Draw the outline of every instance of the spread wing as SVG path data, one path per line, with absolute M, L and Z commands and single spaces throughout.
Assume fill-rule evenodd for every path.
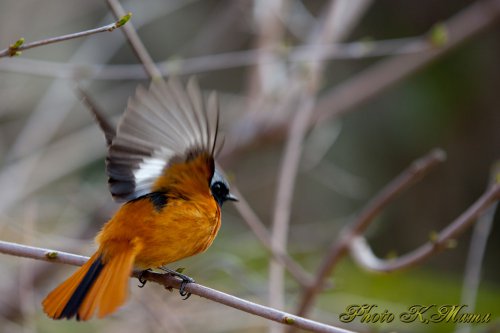
M 217 138 L 218 122 L 218 106 L 215 92 L 210 95 L 206 103 L 203 97 L 195 79 L 190 79 L 185 89 L 176 79 L 171 79 L 167 82 L 160 80 L 152 82 L 148 90 L 140 86 L 137 90 L 135 96 L 130 99 L 126 109 L 118 125 L 117 132 L 110 145 L 107 158 L 107 173 L 109 177 L 110 192 L 115 200 L 120 202 L 131 200 L 151 192 L 152 187 L 155 181 L 172 161 L 181 161 L 190 159 L 199 154 L 207 154 L 213 157 Z

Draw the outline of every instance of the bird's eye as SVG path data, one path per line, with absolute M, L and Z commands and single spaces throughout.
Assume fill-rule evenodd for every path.
M 219 195 L 223 197 L 223 196 L 227 195 L 228 191 L 228 188 L 221 182 L 217 182 L 212 185 L 212 191 L 214 195 Z
M 229 191 L 228 187 L 223 183 L 221 182 L 214 182 L 216 183 L 212 184 L 211 189 L 212 194 L 216 200 L 221 205 L 226 199 L 228 195 Z

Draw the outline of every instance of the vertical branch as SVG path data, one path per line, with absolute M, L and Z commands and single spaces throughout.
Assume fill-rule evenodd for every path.
M 291 128 L 288 132 L 284 150 L 278 174 L 279 176 L 276 197 L 276 203 L 274 209 L 271 233 L 271 244 L 273 251 L 280 252 L 286 252 L 286 248 L 294 189 L 297 176 L 302 149 L 303 141 L 305 137 L 310 116 L 315 103 L 314 96 L 316 92 L 319 68 L 317 61 L 311 61 L 309 69 L 310 79 L 309 85 L 305 91 L 301 93 L 300 105 L 292 120 Z M 284 308 L 285 301 L 284 268 L 275 261 L 271 261 L 269 269 L 269 306 L 276 308 Z M 308 42 L 314 44 L 320 42 L 323 34 L 327 34 L 329 23 L 334 6 L 332 1 L 327 4 L 329 8 L 328 13 L 331 14 L 323 18 L 313 32 Z M 271 329 L 272 332 L 282 332 L 283 328 L 272 324 Z M 297 71 L 294 76 L 294 81 L 299 83 L 302 79 Z
M 132 48 L 136 55 L 140 60 L 143 65 L 145 70 L 151 79 L 157 79 L 162 77 L 161 73 L 158 69 L 155 64 L 145 47 L 138 35 L 136 30 L 131 22 L 123 27 L 123 31 L 127 38 Z M 125 11 L 118 0 L 106 0 L 109 6 L 117 18 L 125 15 Z
M 321 79 L 321 74 L 323 66 L 320 55 L 321 47 L 317 47 L 308 63 L 307 82 L 299 103 L 299 108 L 292 120 L 292 124 L 288 133 L 282 160 L 279 171 L 279 177 L 272 228 L 272 245 L 274 251 L 286 251 L 286 247 L 293 195 L 304 139 L 307 132 L 308 124 L 312 116 Z M 335 42 L 346 35 L 346 30 L 341 34 L 336 32 L 334 23 L 339 19 L 339 13 L 349 18 L 342 23 L 352 26 L 362 11 L 352 10 L 357 6 L 351 7 L 348 12 L 339 12 L 348 1 L 329 1 L 323 14 L 311 33 L 307 44 L 312 45 L 319 45 Z M 270 265 L 269 290 L 269 304 L 273 307 L 284 308 L 284 271 L 283 267 L 272 261 Z M 304 80 L 300 68 L 296 68 L 293 79 L 299 82 Z M 273 326 L 274 331 L 281 331 L 282 327 Z M 365 3 L 362 0 L 357 3 Z
M 278 87 L 284 84 L 286 73 L 283 64 L 277 61 L 278 56 L 277 52 L 284 35 L 284 28 L 280 18 L 285 9 L 286 1 L 280 0 L 255 0 L 253 9 L 258 36 L 256 44 L 257 51 L 256 56 L 257 61 L 255 66 L 251 70 L 249 77 L 249 100 L 258 100 L 259 96 L 269 94 Z M 275 61 L 268 61 L 273 58 Z
M 278 184 L 271 236 L 271 245 L 274 252 L 286 252 L 286 247 L 291 208 L 295 184 L 295 180 L 297 176 L 299 161 L 302 150 L 302 145 L 306 132 L 305 125 L 313 108 L 314 102 L 312 97 L 305 97 L 302 102 L 300 108 L 294 118 L 289 134 L 280 168 Z M 269 289 L 269 303 L 271 307 L 278 308 L 283 308 L 285 303 L 284 294 L 284 267 L 273 261 L 270 264 Z

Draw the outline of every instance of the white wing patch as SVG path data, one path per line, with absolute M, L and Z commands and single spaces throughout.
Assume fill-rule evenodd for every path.
M 136 182 L 136 186 L 142 184 L 146 183 L 148 184 L 155 180 L 163 171 L 167 164 L 166 160 L 159 158 L 153 157 L 151 158 L 147 158 L 142 161 L 139 165 L 138 169 L 134 170 L 134 177 Z

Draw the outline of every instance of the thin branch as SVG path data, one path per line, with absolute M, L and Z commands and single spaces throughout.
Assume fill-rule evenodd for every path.
M 271 245 L 273 252 L 286 252 L 286 248 L 291 210 L 296 177 L 298 172 L 303 140 L 306 134 L 306 126 L 314 105 L 314 97 L 309 95 L 303 98 L 299 109 L 294 117 L 293 122 L 294 126 L 291 127 L 285 147 L 280 168 L 277 192 L 271 234 Z M 284 307 L 284 277 L 283 266 L 271 262 L 270 266 L 269 289 L 269 296 L 270 306 L 280 307 Z
M 294 188 L 299 168 L 299 163 L 302 152 L 304 139 L 315 108 L 316 96 L 320 86 L 324 64 L 320 59 L 320 53 L 316 52 L 308 63 L 308 80 L 306 88 L 302 94 L 299 107 L 291 122 L 287 135 L 283 157 L 280 167 L 275 209 L 273 218 L 272 243 L 273 249 L 280 249 L 285 250 L 289 225 Z M 308 39 L 308 44 L 320 46 L 326 44 L 339 41 L 347 35 L 363 13 L 369 1 L 362 0 L 358 1 L 353 5 L 352 1 L 340 0 L 335 1 L 331 0 L 325 7 L 318 24 L 314 26 Z M 271 305 L 284 307 L 284 269 L 271 261 L 270 268 L 269 296 Z M 301 75 L 300 70 L 295 70 L 295 79 L 300 81 Z M 324 279 L 318 282 L 318 288 L 323 288 Z M 322 48 L 318 47 L 317 52 Z M 311 289 L 308 287 L 303 290 Z
M 130 24 L 124 27 L 123 31 L 125 35 L 136 55 L 140 60 L 143 65 L 146 72 L 151 79 L 156 79 L 161 77 L 162 75 L 155 65 L 152 59 L 138 35 L 135 29 L 132 24 Z M 106 0 L 109 6 L 113 12 L 116 17 L 121 17 L 125 12 L 125 11 L 118 0 Z
M 469 227 L 493 205 L 500 199 L 500 184 L 498 183 L 489 188 L 480 198 L 464 212 L 431 240 L 411 252 L 397 258 L 388 260 L 381 260 L 375 257 L 375 256 L 365 241 L 357 241 L 352 243 L 351 250 L 354 255 L 353 258 L 361 265 L 367 269 L 380 272 L 390 272 L 416 266 L 435 254 L 453 246 L 455 239 Z
M 309 65 L 309 81 L 297 86 L 305 86 L 300 94 L 299 105 L 291 121 L 291 125 L 288 132 L 278 174 L 278 180 L 274 210 L 271 229 L 271 248 L 277 252 L 286 252 L 293 196 L 299 167 L 300 158 L 302 154 L 303 144 L 312 112 L 315 104 L 315 98 L 319 85 L 322 64 L 313 57 Z M 268 298 L 271 306 L 283 309 L 285 302 L 284 267 L 272 260 L 269 267 Z M 328 43 L 333 36 L 331 29 L 336 7 L 336 1 L 329 1 L 325 6 L 325 11 L 317 25 L 313 28 L 307 43 L 314 45 Z M 294 83 L 304 81 L 299 70 L 295 69 L 290 86 L 292 87 Z M 271 332 L 281 332 L 281 328 L 271 327 Z
M 124 13 L 117 17 L 117 21 L 99 28 L 92 29 L 80 32 L 65 35 L 46 39 L 29 43 L 24 43 L 24 38 L 21 38 L 7 48 L 0 51 L 0 57 L 11 57 L 20 55 L 22 51 L 33 48 L 78 38 L 95 34 L 108 31 L 112 31 L 125 25 L 129 20 L 131 16 L 131 13 Z
M 3 241 L 0 240 L 0 253 L 16 256 L 51 262 L 67 264 L 77 266 L 81 266 L 88 261 L 89 257 L 78 255 L 73 254 L 65 252 L 41 248 L 9 242 Z
M 200 56 L 183 59 L 166 60 L 155 64 L 163 77 L 170 76 L 174 70 L 176 75 L 186 75 L 250 66 L 258 63 L 272 63 L 278 61 L 292 63 L 310 61 L 313 56 L 322 61 L 331 60 L 340 60 L 357 59 L 412 54 L 428 51 L 435 48 L 429 43 L 426 35 L 421 36 L 387 40 L 327 44 L 320 47 L 313 45 L 301 45 L 281 50 L 280 57 L 272 56 L 268 54 L 262 54 L 258 49 L 254 49 Z M 15 61 L 6 60 L 0 63 L 0 71 L 4 71 L 51 77 L 102 80 L 134 80 L 145 79 L 149 77 L 142 64 L 105 65 L 64 63 L 37 59 L 20 58 Z
M 354 333 L 351 331 L 327 325 L 254 303 L 195 283 L 190 283 L 185 288 L 188 292 L 242 311 L 287 325 L 299 328 L 313 332 L 344 333 Z M 0 253 L 57 263 L 61 263 L 79 266 L 83 265 L 89 258 L 87 257 L 64 252 L 12 243 L 10 242 L 0 241 Z M 160 274 L 147 271 L 143 275 L 144 279 L 161 284 L 166 288 L 179 288 L 181 281 L 177 278 L 168 274 Z M 138 277 L 142 272 L 140 271 L 134 271 L 131 276 Z
M 285 267 L 298 283 L 306 287 L 312 283 L 312 276 L 307 272 L 296 262 L 292 258 L 288 256 L 286 252 L 273 250 L 268 230 L 259 218 L 236 186 L 232 185 L 231 190 L 239 199 L 238 204 L 234 206 L 246 223 L 256 236 L 257 238 L 277 261 Z
M 274 93 L 288 81 L 287 68 L 279 62 L 284 60 L 279 55 L 279 47 L 283 39 L 285 31 L 284 27 L 280 18 L 283 12 L 287 10 L 288 2 L 281 0 L 257 0 L 253 2 L 253 18 L 256 29 L 257 38 L 255 43 L 256 47 L 255 61 L 255 65 L 249 73 L 247 93 L 250 101 L 254 101 L 258 100 L 263 96 L 269 95 Z M 270 61 L 264 61 L 267 59 L 273 59 Z
M 302 316 L 309 311 L 317 295 L 321 290 L 325 280 L 330 276 L 335 266 L 346 253 L 351 242 L 354 237 L 363 233 L 377 215 L 390 203 L 405 190 L 421 179 L 436 166 L 445 160 L 445 155 L 442 150 L 436 149 L 425 156 L 413 162 L 408 169 L 405 170 L 378 193 L 352 222 L 346 226 L 337 239 L 332 244 L 328 253 L 324 258 L 317 272 L 315 282 L 303 292 L 297 313 Z

